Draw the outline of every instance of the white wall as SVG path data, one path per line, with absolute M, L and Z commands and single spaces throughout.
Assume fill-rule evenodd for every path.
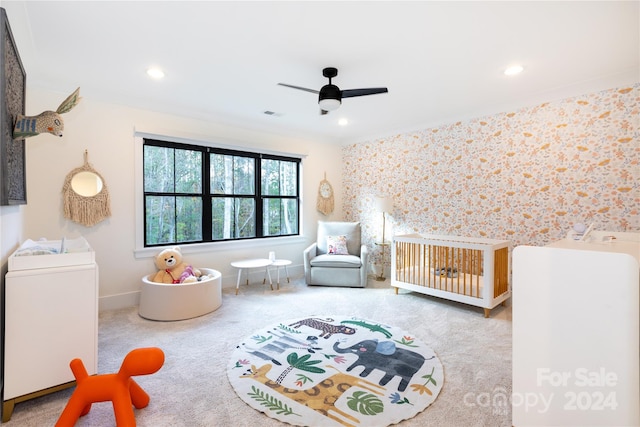
M 315 237 L 317 219 L 341 219 L 341 162 L 341 146 L 263 133 L 93 101 L 81 88 L 82 102 L 64 116 L 65 126 L 64 136 L 60 138 L 49 134 L 35 136 L 26 140 L 28 205 L 21 207 L 23 219 L 18 221 L 21 232 L 7 243 L 4 230 L 9 226 L 13 235 L 15 221 L 6 218 L 9 208 L 2 208 L 2 244 L 15 249 L 13 242 L 30 238 L 59 239 L 63 236 L 70 238 L 84 236 L 95 250 L 100 272 L 100 284 L 101 310 L 136 304 L 141 277 L 156 271 L 151 257 L 134 256 L 136 226 L 135 205 L 140 195 L 135 192 L 135 156 L 134 130 L 218 142 L 242 147 L 304 154 L 302 169 L 303 182 L 302 229 L 305 237 L 297 239 L 268 239 L 268 242 L 250 241 L 241 245 L 220 243 L 212 250 L 185 253 L 185 260 L 195 266 L 213 268 L 223 272 L 223 286 L 235 286 L 236 272 L 229 264 L 233 260 L 251 257 L 266 257 L 269 250 L 275 250 L 278 257 L 293 260 L 291 272 L 302 273 L 302 251 Z M 85 227 L 65 219 L 63 215 L 61 190 L 66 176 L 70 171 L 83 164 L 85 148 L 90 163 L 105 179 L 111 198 L 112 217 L 92 227 Z M 27 93 L 27 115 L 34 115 L 46 110 L 54 110 L 68 94 L 31 89 Z M 325 217 L 315 210 L 317 187 L 325 172 L 336 193 L 336 208 L 332 215 Z M 76 88 L 68 88 L 70 93 Z
M 21 227 L 24 209 L 24 206 L 2 206 L 0 209 L 0 254 L 1 264 L 3 268 L 2 273 L 6 273 L 6 264 L 10 254 L 17 249 L 22 240 L 24 240 Z
M 23 239 L 21 226 L 24 211 L 23 206 L 2 206 L 0 209 L 0 299 L 0 330 L 4 331 L 4 305 L 4 281 L 8 268 L 8 257 L 18 248 L 20 243 Z M 0 338 L 0 354 L 4 354 L 4 340 Z M 0 366 L 0 371 L 3 369 Z

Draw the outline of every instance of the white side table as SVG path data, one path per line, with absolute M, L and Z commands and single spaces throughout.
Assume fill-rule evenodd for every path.
M 260 268 L 265 267 L 269 278 L 269 282 L 272 290 L 273 290 L 272 282 L 270 274 L 268 267 L 274 263 L 268 259 L 264 258 L 259 258 L 257 259 L 250 259 L 231 262 L 230 265 L 233 267 L 238 268 L 238 274 L 236 290 L 236 294 L 237 296 L 243 269 L 247 271 L 247 286 L 249 283 L 249 269 L 254 268 Z
M 277 275 L 277 288 L 279 291 L 279 279 L 280 275 L 279 272 L 281 267 L 284 267 L 286 275 L 287 281 L 288 284 L 290 282 L 287 267 L 288 266 L 292 264 L 292 261 L 283 259 L 275 259 L 270 265 L 266 267 L 268 273 L 268 267 L 272 266 L 276 267 Z M 265 278 L 266 280 L 266 275 Z

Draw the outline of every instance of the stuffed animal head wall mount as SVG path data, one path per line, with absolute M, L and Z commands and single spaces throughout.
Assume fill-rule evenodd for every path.
M 62 102 L 56 111 L 45 111 L 36 116 L 28 116 L 18 115 L 13 132 L 13 139 L 20 139 L 38 135 L 42 133 L 50 133 L 56 136 L 62 137 L 64 128 L 64 123 L 61 115 L 73 109 L 80 102 L 79 87 L 73 93 Z

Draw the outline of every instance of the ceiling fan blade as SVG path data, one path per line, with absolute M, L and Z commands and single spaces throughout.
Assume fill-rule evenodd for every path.
M 345 90 L 341 91 L 342 95 L 342 98 L 346 98 L 353 97 L 378 94 L 389 92 L 387 88 L 382 87 L 380 88 L 371 88 L 355 89 Z
M 319 93 L 319 91 L 302 87 L 292 85 L 283 83 L 278 83 L 278 85 L 305 91 L 317 94 Z

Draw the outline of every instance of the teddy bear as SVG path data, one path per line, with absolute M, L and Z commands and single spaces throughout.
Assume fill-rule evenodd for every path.
M 153 277 L 152 282 L 174 284 L 196 282 L 201 274 L 199 270 L 184 262 L 179 246 L 163 249 L 155 258 L 155 264 L 158 269 L 157 273 Z

